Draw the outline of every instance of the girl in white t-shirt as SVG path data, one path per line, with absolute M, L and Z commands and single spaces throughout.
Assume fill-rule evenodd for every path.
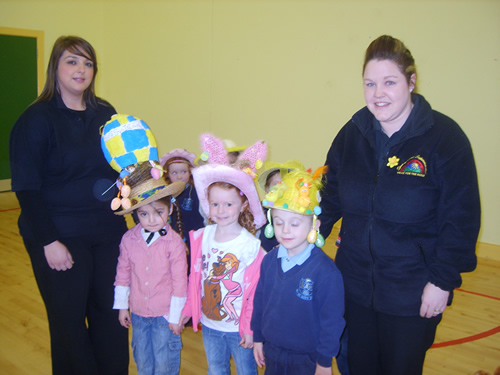
M 221 141 L 206 133 L 202 138 L 203 155 L 209 163 L 193 170 L 194 182 L 203 212 L 209 219 L 210 223 L 207 227 L 190 232 L 191 242 L 191 271 L 189 281 L 188 296 L 181 320 L 182 325 L 192 316 L 193 328 L 196 332 L 201 321 L 204 345 L 210 374 L 230 374 L 230 359 L 232 355 L 238 374 L 258 374 L 253 354 L 253 333 L 249 327 L 253 308 L 253 298 L 260 271 L 260 266 L 264 253 L 254 232 L 266 222 L 252 175 L 257 166 L 262 164 L 268 147 L 262 142 L 250 147 L 240 156 L 235 167 L 228 165 L 226 152 Z

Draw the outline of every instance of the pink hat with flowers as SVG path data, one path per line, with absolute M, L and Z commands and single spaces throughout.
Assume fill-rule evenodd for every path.
M 209 212 L 208 191 L 208 187 L 215 182 L 225 182 L 234 185 L 247 197 L 252 214 L 254 218 L 254 223 L 257 229 L 263 226 L 267 221 L 262 208 L 258 193 L 255 186 L 254 179 L 257 170 L 262 167 L 267 154 L 267 144 L 263 141 L 258 141 L 253 145 L 249 146 L 239 157 L 236 163 L 232 166 L 229 165 L 227 154 L 223 141 L 210 134 L 202 134 L 200 139 L 202 152 L 200 159 L 208 163 L 196 168 L 192 172 L 195 186 L 203 212 L 208 218 Z

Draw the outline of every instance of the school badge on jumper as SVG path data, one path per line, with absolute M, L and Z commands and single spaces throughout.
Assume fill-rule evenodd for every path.
M 300 282 L 299 287 L 296 291 L 297 296 L 302 299 L 308 301 L 312 300 L 313 296 L 313 286 L 314 282 L 311 279 L 307 278 L 302 278 Z
M 419 155 L 410 158 L 396 169 L 398 170 L 397 174 L 410 175 L 414 176 L 425 177 L 427 170 L 427 166 L 425 160 Z
M 184 199 L 181 205 L 181 208 L 186 211 L 192 211 L 192 206 L 193 200 L 189 197 Z

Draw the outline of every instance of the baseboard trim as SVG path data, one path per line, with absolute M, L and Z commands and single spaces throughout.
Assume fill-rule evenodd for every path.
M 0 180 L 0 192 L 4 192 L 12 190 L 11 189 L 11 181 L 10 179 L 6 179 L 4 180 Z

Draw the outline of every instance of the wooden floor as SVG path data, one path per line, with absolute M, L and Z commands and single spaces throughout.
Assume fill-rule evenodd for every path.
M 18 203 L 13 193 L 0 193 L 0 374 L 15 375 L 46 375 L 51 373 L 48 330 L 45 310 L 32 273 L 29 258 L 25 251 L 17 229 L 17 219 L 19 215 Z M 500 261 L 480 259 L 477 270 L 472 273 L 464 275 L 464 281 L 460 290 L 456 291 L 453 305 L 446 310 L 443 321 L 438 329 L 435 347 L 428 352 L 423 375 L 471 375 L 481 369 L 491 373 L 500 365 Z M 181 355 L 181 375 L 198 375 L 206 373 L 206 364 L 201 335 L 188 328 L 182 335 L 184 348 Z M 333 256 L 334 247 L 327 243 L 326 252 Z M 130 375 L 138 374 L 132 360 L 130 367 Z M 338 374 L 334 363 L 334 374 Z

